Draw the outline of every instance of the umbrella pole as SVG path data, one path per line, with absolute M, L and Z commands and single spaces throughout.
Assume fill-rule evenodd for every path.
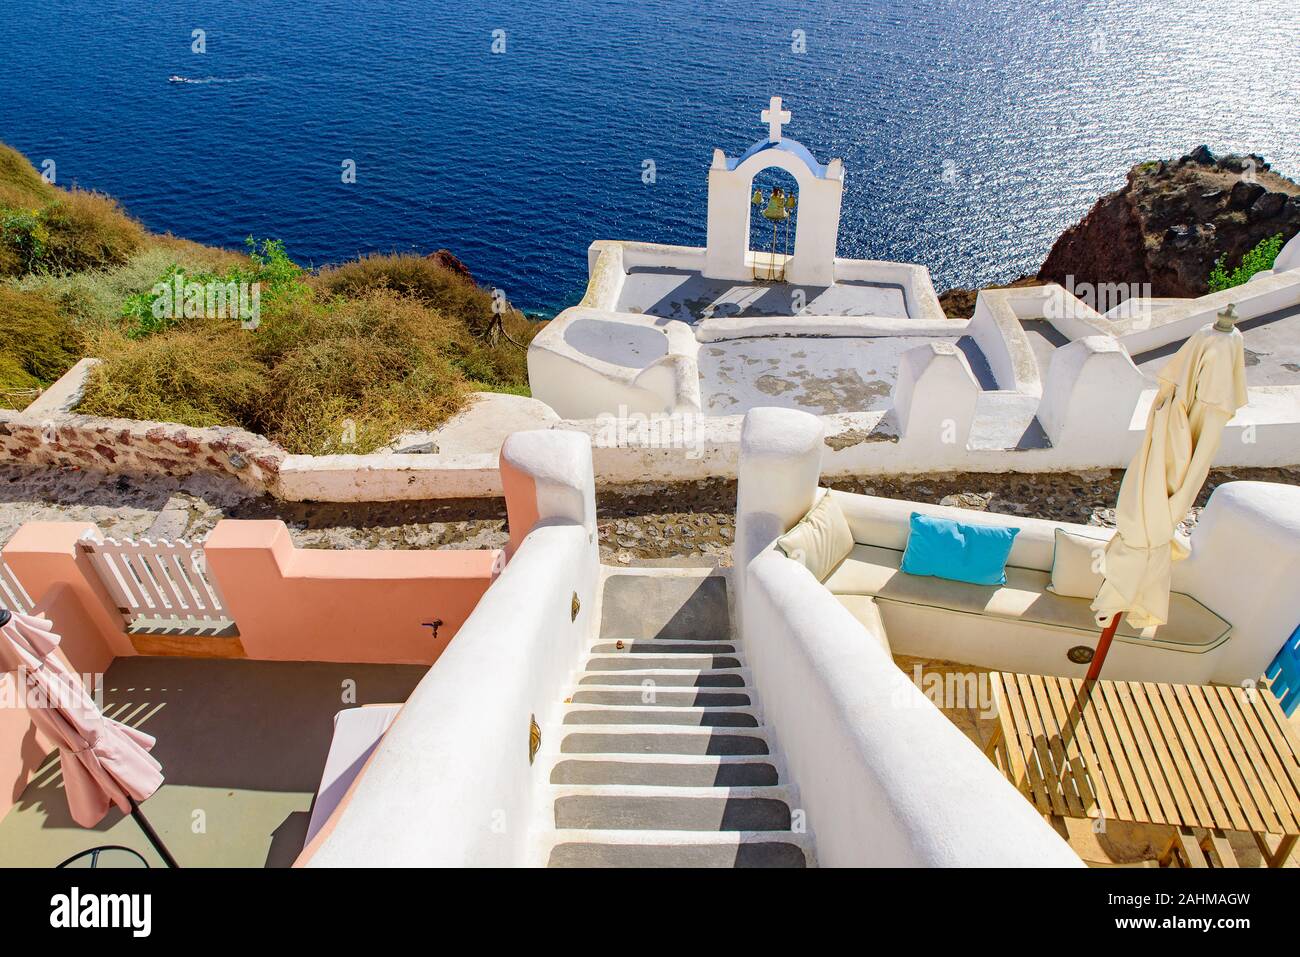
M 1117 613 L 1106 627 L 1099 640 L 1085 680 L 1091 682 L 1098 679 L 1110 646 L 1119 624 L 1121 614 Z
M 169 868 L 179 868 L 178 864 L 152 827 L 134 799 L 128 798 L 131 809 L 131 815 L 145 836 Z

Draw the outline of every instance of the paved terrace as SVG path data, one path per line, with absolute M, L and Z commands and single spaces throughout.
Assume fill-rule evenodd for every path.
M 756 406 L 775 406 L 805 410 L 824 415 L 885 409 L 891 404 L 900 358 L 905 351 L 935 339 L 955 343 L 965 353 L 984 395 L 978 407 L 970 444 L 976 448 L 1032 448 L 1047 445 L 1035 415 L 1034 398 L 995 393 L 998 387 L 985 356 L 969 335 L 856 337 L 754 337 L 704 343 L 698 359 L 704 413 L 710 415 L 739 415 Z M 792 315 L 795 289 L 803 291 L 807 316 L 873 316 L 909 318 L 902 285 L 848 281 L 829 287 L 797 286 L 785 283 L 744 283 L 707 279 L 694 272 L 677 269 L 642 267 L 630 270 L 617 304 L 618 311 L 636 312 L 693 324 L 708 314 L 719 317 L 786 317 Z M 1044 367 L 1052 349 L 1061 344 L 1038 335 L 1034 343 Z M 1045 322 L 1043 334 L 1056 332 Z
M 760 337 L 702 343 L 699 355 L 700 383 L 706 415 L 736 415 L 758 406 L 774 406 L 804 410 L 823 415 L 855 411 L 874 411 L 889 407 L 901 357 L 905 351 L 933 340 L 956 342 L 953 336 L 917 337 L 895 336 L 866 338 Z M 977 359 L 987 367 L 981 354 Z
M 1292 307 L 1240 322 L 1237 326 L 1244 336 L 1247 381 L 1249 386 L 1285 386 L 1300 385 L 1300 307 Z M 1184 339 L 1133 357 L 1135 363 L 1146 374 L 1154 376 L 1186 340 Z
M 642 267 L 629 270 L 615 311 L 641 313 L 692 324 L 704 317 L 706 309 L 718 317 L 785 317 L 794 314 L 795 290 L 803 291 L 806 314 L 816 316 L 874 316 L 909 318 L 902 285 L 843 280 L 830 287 L 801 286 L 785 283 L 738 283 L 728 280 L 708 279 L 695 272 L 669 268 Z
M 313 800 L 333 732 L 333 716 L 343 707 L 344 682 L 355 681 L 357 704 L 403 702 L 427 670 L 425 666 L 377 665 L 137 657 L 116 659 L 105 674 L 105 713 L 158 738 L 153 754 L 162 763 L 166 782 L 142 809 L 181 866 L 288 867 L 302 850 Z M 52 867 L 80 851 L 104 844 L 122 844 L 142 852 L 154 867 L 162 865 L 133 820 L 112 810 L 95 830 L 78 827 L 68 813 L 57 756 L 50 756 L 0 825 L 0 866 Z M 193 833 L 198 811 L 203 812 L 204 833 Z

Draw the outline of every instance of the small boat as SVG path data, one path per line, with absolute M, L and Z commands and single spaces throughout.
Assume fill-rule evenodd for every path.
M 172 75 L 168 77 L 168 82 L 175 83 L 181 83 L 188 82 L 186 77 L 178 75 Z

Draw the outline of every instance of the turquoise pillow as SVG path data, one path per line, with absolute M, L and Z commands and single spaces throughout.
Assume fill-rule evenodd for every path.
M 966 524 L 913 512 L 910 519 L 910 532 L 901 566 L 902 572 L 920 576 L 929 576 L 981 585 L 1001 585 L 1006 583 L 1005 568 L 1018 528 Z

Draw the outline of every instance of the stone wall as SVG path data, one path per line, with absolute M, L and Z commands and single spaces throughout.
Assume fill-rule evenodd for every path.
M 186 476 L 203 471 L 231 475 L 254 491 L 275 493 L 287 451 L 265 437 L 234 427 L 197 428 L 176 424 L 75 414 L 74 410 L 84 394 L 86 381 L 99 359 L 82 359 L 22 412 L 0 409 L 0 461 L 90 469 L 114 473 Z
M 61 412 L 34 415 L 0 409 L 0 461 L 91 469 L 114 473 L 151 474 L 185 476 L 203 471 L 229 474 L 254 491 L 275 492 L 281 466 L 287 455 L 282 448 L 265 438 L 237 428 L 193 428 L 177 424 L 107 418 Z

